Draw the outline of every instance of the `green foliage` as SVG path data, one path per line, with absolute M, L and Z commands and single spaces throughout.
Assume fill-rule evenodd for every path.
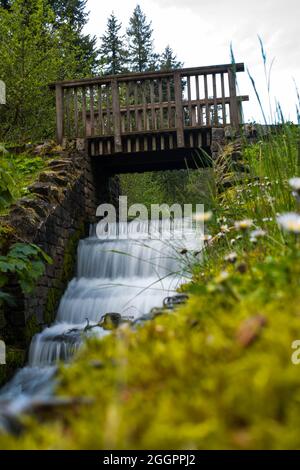
M 58 24 L 57 15 L 46 0 L 31 0 L 25 3 L 21 0 L 13 0 L 9 10 L 0 7 L 0 37 L 1 79 L 6 83 L 7 95 L 7 104 L 1 107 L 0 127 L 2 136 L 7 140 L 20 140 L 46 138 L 53 135 L 55 117 L 53 93 L 48 89 L 48 84 L 59 79 L 78 77 L 90 73 L 95 58 L 89 51 L 88 37 L 84 36 L 81 30 L 83 26 L 74 28 L 65 20 Z
M 14 188 L 15 184 L 14 180 L 11 175 L 9 168 L 6 161 L 5 161 L 4 158 L 0 159 L 0 211 L 7 207 L 13 200 Z
M 127 52 L 125 48 L 124 41 L 124 37 L 120 35 L 120 30 L 122 25 L 117 19 L 113 12 L 107 20 L 107 29 L 105 33 L 101 38 L 100 59 L 104 65 L 104 69 L 106 74 L 117 74 L 126 71 L 127 58 Z
M 5 213 L 8 209 L 9 205 L 11 204 L 21 197 L 29 194 L 28 187 L 37 177 L 41 170 L 45 168 L 47 164 L 47 159 L 25 153 L 15 155 L 6 151 L 0 159 L 0 213 Z
M 128 205 L 130 205 L 141 202 L 147 206 L 149 212 L 152 204 L 159 204 L 166 203 L 170 205 L 177 203 L 182 205 L 187 204 L 204 204 L 209 208 L 212 202 L 213 181 L 211 170 L 179 170 L 138 174 L 130 174 L 120 175 L 121 193 L 128 197 Z
M 88 13 L 86 12 L 86 8 L 87 0 L 49 0 L 48 4 L 49 3 L 55 14 L 57 25 L 59 25 L 62 23 L 67 23 L 75 30 L 80 30 L 84 27 L 87 22 L 88 18 Z

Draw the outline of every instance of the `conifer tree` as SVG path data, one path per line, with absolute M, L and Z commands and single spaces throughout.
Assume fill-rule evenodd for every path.
M 159 65 L 161 70 L 172 70 L 176 69 L 181 68 L 183 67 L 183 63 L 179 61 L 178 60 L 173 50 L 170 46 L 171 45 L 167 45 L 160 57 Z
M 124 44 L 124 36 L 121 35 L 120 32 L 122 25 L 117 19 L 113 12 L 110 16 L 107 21 L 107 28 L 105 34 L 101 36 L 100 59 L 101 63 L 104 64 L 104 69 L 106 74 L 118 74 L 123 72 L 126 70 L 127 54 Z
M 154 68 L 153 67 L 154 52 L 153 49 L 153 40 L 152 38 L 153 30 L 151 26 L 151 20 L 149 23 L 139 4 L 137 5 L 129 21 L 129 26 L 127 30 L 127 34 L 129 45 L 129 53 L 131 70 L 140 72 Z
M 87 0 L 48 0 L 49 4 L 53 10 L 55 14 L 57 23 L 59 24 L 63 23 L 67 23 L 74 29 L 80 32 L 87 22 L 88 18 L 88 13 L 86 9 Z

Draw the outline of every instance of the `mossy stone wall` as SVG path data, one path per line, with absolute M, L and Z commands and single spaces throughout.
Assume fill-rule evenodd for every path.
M 6 342 L 7 352 L 7 367 L 1 366 L 0 383 L 7 379 L 13 370 L 23 365 L 26 358 L 26 352 L 32 337 L 44 327 L 52 323 L 55 318 L 60 299 L 68 283 L 75 274 L 76 256 L 78 241 L 87 234 L 89 224 L 96 221 L 96 208 L 102 202 L 107 202 L 117 197 L 118 187 L 117 179 L 110 180 L 105 174 L 95 174 L 90 160 L 85 151 L 71 150 L 63 152 L 50 162 L 48 169 L 39 175 L 39 180 L 30 187 L 31 197 L 21 198 L 11 209 L 9 215 L 0 220 L 1 225 L 8 228 L 7 246 L 19 240 L 39 245 L 52 259 L 54 264 L 47 265 L 43 276 L 39 279 L 33 292 L 29 295 L 23 295 L 18 285 L 11 282 L 10 289 L 16 300 L 16 307 L 0 312 L 0 338 Z

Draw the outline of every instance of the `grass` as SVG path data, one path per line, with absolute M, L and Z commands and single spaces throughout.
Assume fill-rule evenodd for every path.
M 300 447 L 299 427 L 300 423 L 300 369 L 290 361 L 293 353 L 292 343 L 299 338 L 300 324 L 300 240 L 297 234 L 282 231 L 277 222 L 277 214 L 299 209 L 289 186 L 288 179 L 297 174 L 297 144 L 299 129 L 292 125 L 288 125 L 270 139 L 245 147 L 242 152 L 244 164 L 250 170 L 231 187 L 215 196 L 214 215 L 208 227 L 213 239 L 206 246 L 202 262 L 195 262 L 192 269 L 193 279 L 182 289 L 189 294 L 188 302 L 173 312 L 166 312 L 153 320 L 135 329 L 123 326 L 101 341 L 89 340 L 70 366 L 60 368 L 58 395 L 89 399 L 89 405 L 77 405 L 52 413 L 51 418 L 41 419 L 25 418 L 25 431 L 20 437 L 0 436 L 0 448 L 41 449 L 218 449 L 294 449 Z M 256 240 L 250 232 L 259 228 L 265 231 Z M 245 228 L 237 221 L 251 219 L 251 227 Z

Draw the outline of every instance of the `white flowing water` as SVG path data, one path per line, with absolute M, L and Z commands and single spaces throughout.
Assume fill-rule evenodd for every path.
M 68 362 L 82 342 L 82 332 L 86 326 L 96 325 L 104 314 L 112 312 L 119 313 L 124 317 L 135 320 L 149 313 L 153 307 L 161 307 L 164 298 L 175 294 L 178 287 L 184 280 L 183 274 L 185 261 L 190 256 L 191 250 L 199 250 L 201 241 L 195 235 L 195 229 L 185 225 L 183 238 L 175 240 L 145 239 L 149 232 L 153 237 L 161 235 L 168 238 L 168 228 L 160 222 L 141 223 L 133 222 L 110 225 L 110 233 L 92 226 L 89 237 L 80 241 L 78 247 L 76 276 L 69 284 L 60 302 L 55 323 L 34 337 L 30 346 L 28 365 L 16 373 L 15 377 L 2 389 L 0 396 L 0 405 L 5 406 L 6 412 L 15 413 L 27 407 L 32 400 L 49 397 L 54 390 L 56 365 L 58 361 Z M 87 333 L 100 337 L 109 333 L 100 327 L 95 327 Z M 187 255 L 179 254 L 183 249 L 188 249 Z M 131 239 L 119 239 L 128 233 Z

